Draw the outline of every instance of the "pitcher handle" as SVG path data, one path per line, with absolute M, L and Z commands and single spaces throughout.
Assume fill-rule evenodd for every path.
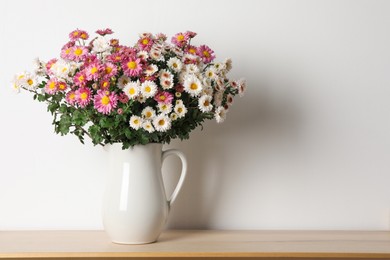
M 175 155 L 179 157 L 181 161 L 182 165 L 182 169 L 180 177 L 175 189 L 172 194 L 170 198 L 167 202 L 169 207 L 173 204 L 179 192 L 180 191 L 185 179 L 187 171 L 187 161 L 185 155 L 180 151 L 176 149 L 170 149 L 162 152 L 162 161 L 164 161 L 167 157 L 171 155 Z

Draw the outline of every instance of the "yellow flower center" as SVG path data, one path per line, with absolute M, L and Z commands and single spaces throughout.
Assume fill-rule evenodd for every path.
M 132 95 L 134 95 L 136 93 L 134 88 L 130 88 L 129 90 L 129 94 Z
M 80 56 L 83 52 L 81 48 L 76 48 L 78 49 L 75 49 L 74 53 L 76 56 Z
M 195 83 L 193 83 L 190 85 L 190 89 L 193 90 L 197 90 L 198 89 L 198 85 Z
M 131 61 L 127 63 L 127 67 L 130 69 L 136 69 L 137 67 L 137 63 L 133 61 Z
M 146 38 L 145 37 L 142 41 L 143 46 L 144 45 L 147 45 L 149 42 L 150 41 Z
M 113 69 L 111 68 L 113 67 L 106 67 L 105 70 L 106 74 L 107 74 L 111 73 Z
M 87 40 L 87 35 L 84 33 L 82 33 L 80 37 L 85 40 L 86 38 Z
M 86 100 L 88 96 L 89 95 L 85 92 L 81 93 L 80 97 L 82 100 Z
M 162 101 L 163 101 L 167 98 L 163 95 L 162 95 L 158 98 Z
M 180 107 L 177 109 L 178 113 L 182 113 L 183 109 L 184 108 Z
M 150 86 L 146 86 L 145 88 L 145 92 L 150 93 L 151 91 L 151 87 Z
M 84 81 L 84 76 L 82 75 L 81 74 L 78 78 L 78 79 L 80 82 Z
M 205 50 L 204 52 L 203 50 L 203 55 L 208 58 L 209 56 L 210 58 L 210 53 L 209 52 Z
M 165 120 L 163 119 L 162 119 L 158 121 L 158 125 L 163 126 L 165 124 Z
M 129 82 L 125 79 L 124 78 L 122 82 L 123 84 L 124 85 L 125 85 Z
M 73 34 L 73 36 L 78 36 L 79 32 L 78 31 L 74 31 Z
M 110 82 L 107 81 L 103 82 L 102 86 L 103 88 L 107 88 L 109 84 L 109 83 Z
M 166 106 L 165 104 L 161 106 L 162 111 L 163 110 L 166 110 L 167 108 L 167 104 Z
M 60 91 L 61 90 L 65 90 L 66 89 L 66 85 L 64 83 L 60 83 L 59 86 Z
M 54 89 L 56 88 L 56 83 L 55 82 L 51 82 L 49 85 L 49 89 L 53 90 Z
M 63 69 L 62 67 L 62 71 L 63 73 L 67 71 L 68 70 L 65 66 Z
M 28 79 L 27 82 L 30 86 L 34 83 L 32 79 Z
M 65 50 L 65 53 L 68 54 L 71 52 L 71 49 L 69 48 Z
M 173 63 L 172 65 L 175 69 L 176 68 L 178 67 L 177 63 Z
M 91 74 L 95 74 L 98 70 L 98 68 L 96 67 L 92 67 L 94 68 L 91 68 L 90 72 Z
M 179 41 L 183 41 L 184 39 L 184 35 L 181 34 L 177 36 L 177 40 Z
M 146 117 L 149 118 L 152 116 L 152 112 L 148 111 L 146 113 Z
M 139 120 L 138 119 L 134 119 L 133 123 L 136 125 L 140 124 L 139 123 Z
M 107 96 L 103 96 L 101 100 L 101 103 L 104 105 L 108 105 L 110 101 L 110 98 Z
M 196 53 L 196 49 L 192 48 L 191 47 L 188 51 L 189 53 L 194 54 Z
M 210 102 L 207 100 L 206 99 L 203 105 L 207 107 L 208 106 L 210 105 Z

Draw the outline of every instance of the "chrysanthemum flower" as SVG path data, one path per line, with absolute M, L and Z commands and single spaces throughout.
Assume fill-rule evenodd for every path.
M 139 94 L 140 90 L 139 83 L 134 81 L 131 81 L 124 86 L 123 91 L 128 97 L 130 99 L 135 99 Z
M 173 121 L 177 120 L 178 119 L 178 115 L 175 113 L 171 113 L 170 115 L 170 119 Z
M 68 92 L 66 96 L 66 100 L 70 105 L 74 106 L 77 100 L 76 94 L 75 91 L 71 91 L 69 92 Z
M 118 97 L 119 102 L 123 103 L 127 103 L 129 100 L 128 96 L 124 93 L 120 93 Z
M 165 91 L 160 91 L 162 92 L 158 92 L 154 97 L 154 98 L 159 104 L 162 103 L 166 104 L 171 103 L 174 97 L 173 98 L 173 94 L 170 93 Z
M 107 90 L 110 86 L 110 81 L 106 79 L 105 79 L 101 81 L 100 82 L 100 88 L 103 89 Z
M 138 41 L 138 46 L 140 49 L 141 50 L 150 51 L 151 48 L 154 42 L 152 38 L 148 36 L 144 37 L 141 37 Z
M 146 131 L 150 133 L 153 133 L 155 130 L 150 120 L 147 120 L 142 123 L 142 128 Z
M 82 61 L 88 54 L 88 49 L 86 47 L 82 46 L 75 46 L 71 48 L 71 51 L 69 55 L 68 54 L 68 59 L 70 59 L 79 62 L 77 61 Z
M 99 76 L 100 73 L 102 69 L 102 65 L 96 62 L 95 63 L 88 64 L 90 65 L 85 69 L 86 79 L 89 80 L 98 80 Z
M 103 37 L 102 36 L 98 36 L 97 38 L 93 40 L 92 45 L 92 51 L 98 53 L 107 52 L 105 51 L 110 51 L 112 47 L 111 47 L 109 42 Z
M 99 112 L 105 114 L 109 114 L 112 110 L 116 108 L 118 99 L 118 96 L 113 92 L 111 92 L 103 90 L 98 90 L 97 94 L 94 97 L 94 108 Z
M 159 41 L 166 41 L 167 37 L 166 35 L 162 33 L 157 33 L 159 34 L 156 34 L 155 38 Z
M 81 88 L 76 91 L 76 97 L 78 105 L 83 108 L 84 107 L 86 107 L 90 102 L 92 98 L 92 94 L 90 89 L 88 88 Z
M 67 79 L 71 69 L 71 67 L 70 63 L 62 59 L 56 62 L 51 66 L 50 70 L 54 76 L 55 75 L 58 78 Z
M 213 80 L 217 78 L 218 74 L 217 76 L 217 72 L 215 68 L 213 67 L 209 67 L 209 69 L 208 67 L 204 73 L 205 76 L 210 79 L 214 79 Z
M 124 58 L 123 54 L 119 52 L 114 52 L 116 53 L 112 53 L 112 54 L 107 56 L 106 59 L 106 60 L 114 63 L 118 63 L 122 62 Z
M 170 103 L 159 103 L 158 106 L 159 112 L 162 114 L 167 114 L 171 112 L 172 110 L 172 104 Z
M 131 80 L 128 76 L 124 75 L 122 75 L 118 80 L 118 88 L 123 89 L 125 85 L 127 85 Z
M 196 32 L 188 31 L 186 31 L 185 33 L 189 38 L 193 38 L 198 34 Z
M 146 80 L 141 84 L 141 88 L 140 88 L 142 96 L 146 98 L 152 97 L 156 94 L 157 90 L 157 85 L 152 81 Z
M 164 58 L 161 52 L 161 51 L 154 49 L 152 49 L 149 54 L 152 59 L 157 61 L 161 61 L 165 59 Z
M 24 75 L 23 80 L 21 85 L 27 89 L 32 90 L 37 88 L 37 87 L 40 83 L 37 76 L 33 74 L 27 73 L 25 74 Z
M 87 81 L 85 74 L 81 71 L 77 73 L 76 73 L 74 77 L 73 76 L 73 81 L 75 85 L 80 87 L 84 87 Z
M 185 71 L 190 74 L 198 74 L 199 72 L 199 67 L 197 65 L 193 64 L 187 64 L 185 67 Z
M 187 112 L 187 108 L 185 106 L 181 101 L 181 103 L 176 102 L 176 104 L 174 108 L 175 113 L 177 114 L 178 118 L 180 118 L 184 117 Z
M 136 77 L 141 75 L 140 74 L 142 73 L 142 66 L 141 61 L 139 58 L 135 59 L 130 59 L 132 58 L 125 60 L 122 64 L 123 71 L 125 75 L 132 77 Z
M 245 79 L 240 79 L 238 82 L 238 93 L 241 98 L 243 96 L 246 89 L 246 83 Z
M 103 73 L 104 77 L 108 79 L 117 75 L 118 71 L 117 66 L 114 64 L 110 62 L 106 62 L 104 65 Z
M 161 87 L 165 90 L 170 89 L 173 87 L 173 76 L 172 79 L 168 78 L 160 78 L 160 83 Z
M 146 61 L 149 57 L 148 52 L 146 51 L 139 51 L 136 56 L 136 57 L 142 59 L 140 60 Z
M 69 35 L 69 37 L 72 41 L 76 41 L 80 39 L 85 40 L 87 40 L 89 37 L 88 33 L 86 31 L 77 29 L 77 30 L 72 31 Z
M 158 70 L 158 69 L 157 65 L 153 64 L 151 64 L 147 66 L 145 72 L 146 75 L 150 76 L 157 72 Z
M 154 109 L 152 107 L 148 106 L 146 107 L 142 110 L 141 115 L 142 115 L 144 119 L 150 120 L 154 118 L 156 114 Z
M 182 62 L 177 58 L 175 57 L 173 57 L 168 60 L 167 65 L 174 71 L 178 73 L 179 72 L 180 72 L 183 66 Z
M 46 84 L 44 89 L 47 94 L 51 94 L 51 95 L 56 93 L 58 89 L 57 86 L 57 80 L 55 79 L 50 79 Z
M 188 93 L 193 97 L 195 97 L 199 95 L 201 93 L 202 89 L 202 85 L 199 79 L 194 75 L 189 75 L 185 78 L 184 85 L 184 90 Z
M 222 123 L 226 119 L 226 115 L 227 111 L 224 107 L 220 106 L 216 109 L 215 114 L 215 118 L 217 122 L 218 123 Z
M 50 75 L 51 72 L 51 69 L 54 64 L 58 61 L 56 58 L 54 58 L 50 60 L 46 63 L 46 69 Z
M 154 118 L 153 122 L 153 126 L 154 126 L 156 131 L 163 132 L 164 132 L 168 131 L 171 127 L 171 121 L 169 117 L 163 114 L 160 114 Z
M 130 127 L 136 130 L 138 130 L 142 125 L 143 121 L 141 117 L 134 115 L 132 116 L 131 117 L 129 123 Z
M 176 45 L 180 47 L 182 47 L 186 45 L 188 40 L 189 40 L 189 35 L 181 33 L 178 33 L 172 37 L 171 42 Z
M 96 33 L 102 36 L 109 35 L 109 34 L 113 34 L 113 31 L 109 28 L 105 28 L 107 29 L 101 29 L 96 31 Z
M 71 57 L 72 49 L 74 45 L 74 41 L 73 43 L 72 41 L 73 45 L 69 46 L 67 43 L 61 50 L 60 58 L 61 57 L 63 59 L 71 59 Z
M 61 81 L 57 83 L 58 90 L 61 91 L 65 91 L 68 87 L 67 83 L 65 82 Z
M 214 51 L 207 46 L 205 45 L 200 45 L 197 50 L 197 54 L 202 60 L 205 64 L 209 63 L 215 59 Z
M 208 95 L 202 95 L 198 100 L 198 106 L 201 111 L 205 113 L 208 112 L 210 112 L 212 110 L 213 106 L 211 102 L 212 101 L 212 97 Z

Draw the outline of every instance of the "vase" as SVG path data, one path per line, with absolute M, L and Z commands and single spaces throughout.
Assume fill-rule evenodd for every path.
M 187 162 L 183 153 L 179 150 L 173 149 L 162 151 L 162 144 L 158 143 L 153 143 L 145 145 L 138 145 L 128 149 L 122 150 L 122 144 L 116 143 L 106 147 L 109 154 L 109 170 L 106 180 L 106 189 L 103 198 L 103 225 L 105 230 L 112 242 L 122 244 L 143 244 L 155 242 L 158 238 L 166 223 L 170 209 L 176 198 L 183 184 L 186 175 L 187 167 Z M 163 161 L 170 155 L 176 155 L 181 159 L 182 167 L 181 173 L 177 186 L 168 200 L 166 195 L 161 170 Z

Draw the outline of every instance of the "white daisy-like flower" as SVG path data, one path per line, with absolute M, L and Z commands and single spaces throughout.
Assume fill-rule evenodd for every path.
M 142 95 L 141 94 L 137 97 L 137 101 L 140 103 L 145 103 L 146 102 L 146 98 Z
M 213 97 L 208 95 L 204 95 L 200 97 L 198 101 L 198 106 L 201 111 L 205 113 L 211 111 L 213 107 L 212 102 L 211 104 L 212 98 Z
M 137 53 L 137 57 L 141 59 L 146 60 L 149 58 L 148 52 L 144 51 L 140 51 Z
M 156 50 L 154 47 L 150 52 L 149 55 L 152 59 L 158 61 L 162 61 L 164 60 L 164 56 L 162 54 L 160 50 Z
M 98 53 L 105 52 L 111 50 L 112 47 L 111 47 L 109 42 L 102 36 L 98 36 L 95 40 L 93 40 L 92 46 L 93 44 L 92 51 Z
M 210 66 L 210 67 L 207 68 L 204 74 L 205 74 L 205 76 L 209 79 L 213 79 L 214 81 L 217 77 L 217 72 L 215 68 Z
M 189 73 L 194 74 L 198 74 L 199 72 L 199 70 L 198 66 L 197 66 L 194 64 L 187 64 L 185 67 L 186 72 Z
M 214 67 L 216 70 L 218 74 L 220 71 L 221 71 L 226 69 L 225 65 L 226 66 L 224 63 L 216 63 L 215 62 Z
M 124 75 L 122 75 L 118 80 L 118 88 L 123 89 L 125 85 L 127 85 L 131 80 L 128 76 Z
M 148 106 L 146 107 L 142 110 L 141 115 L 142 115 L 144 119 L 150 120 L 154 118 L 156 114 L 154 109 L 152 107 Z
M 170 119 L 173 121 L 177 120 L 178 119 L 178 115 L 175 113 L 171 113 L 170 115 Z
M 179 118 L 180 118 L 184 117 L 187 112 L 187 109 L 184 104 L 177 104 L 174 108 L 174 112 L 176 113 Z
M 167 114 L 171 112 L 172 110 L 172 104 L 170 103 L 166 104 L 162 103 L 159 103 L 158 106 L 159 112 L 162 114 Z
M 177 58 L 175 57 L 173 57 L 169 59 L 167 64 L 172 70 L 176 72 L 180 72 L 183 67 L 183 63 Z
M 129 98 L 130 99 L 134 99 L 138 96 L 140 91 L 139 88 L 139 83 L 137 82 L 131 81 L 125 85 L 123 89 L 123 91 Z
M 220 106 L 216 109 L 215 114 L 215 118 L 217 122 L 218 123 L 222 123 L 226 119 L 226 115 L 227 111 L 224 107 Z
M 170 118 L 166 115 L 162 114 L 160 114 L 154 118 L 153 122 L 153 126 L 154 126 L 156 131 L 163 132 L 164 132 L 168 131 L 171 127 L 171 122 Z
M 228 73 L 232 68 L 232 59 L 229 58 L 224 61 L 225 69 Z
M 167 70 L 163 69 L 164 70 L 161 70 L 160 74 L 160 78 L 166 78 L 171 79 L 173 78 L 173 74 Z
M 157 90 L 157 86 L 153 81 L 145 80 L 141 85 L 141 94 L 146 98 L 152 97 L 156 94 Z
M 25 85 L 26 72 L 22 72 L 24 73 L 19 73 L 15 75 L 12 81 L 13 88 L 16 93 L 18 93 L 20 92 L 20 88 Z
M 155 130 L 150 120 L 147 120 L 143 122 L 142 127 L 144 130 L 150 133 L 154 132 Z
M 33 74 L 27 73 L 24 78 L 23 82 L 24 87 L 25 87 L 30 90 L 33 90 L 37 88 L 40 83 L 38 78 L 37 76 Z
M 45 74 L 46 69 L 44 64 L 38 57 L 34 59 L 33 62 L 34 69 L 34 73 L 39 76 L 44 76 Z
M 141 117 L 134 115 L 132 116 L 131 116 L 129 124 L 130 124 L 130 127 L 136 130 L 138 130 L 142 125 L 143 121 Z
M 145 71 L 145 73 L 147 76 L 151 76 L 158 71 L 158 66 L 154 64 L 149 64 L 151 65 L 148 65 Z
M 57 78 L 66 79 L 67 79 L 71 68 L 70 63 L 64 60 L 61 59 L 54 63 L 50 69 L 50 70 Z
M 181 92 L 175 92 L 175 97 L 180 98 L 182 96 Z
M 188 76 L 187 76 L 184 82 L 184 90 L 188 93 L 193 97 L 195 97 L 199 95 L 201 93 L 202 89 L 202 85 L 199 79 L 194 75 L 190 75 Z
M 183 101 L 181 99 L 177 99 L 175 103 L 175 105 L 183 105 Z
M 172 78 L 160 78 L 160 83 L 161 87 L 165 90 L 170 89 L 172 88 L 174 84 L 173 79 L 173 75 Z

